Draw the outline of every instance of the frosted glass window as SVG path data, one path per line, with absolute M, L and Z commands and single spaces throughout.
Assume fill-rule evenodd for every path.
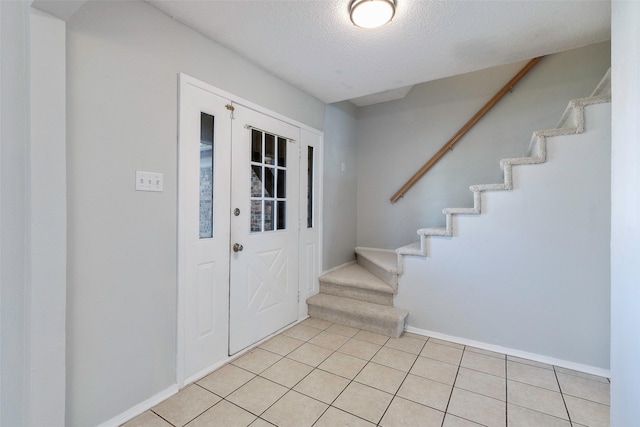
M 313 214 L 314 210 L 314 196 L 313 192 L 314 184 L 314 148 L 309 145 L 307 154 L 308 160 L 307 165 L 307 228 L 313 228 L 314 224 L 314 218 Z
M 201 112 L 201 119 L 200 156 L 200 167 L 199 172 L 200 176 L 199 185 L 200 194 L 199 209 L 199 238 L 203 239 L 213 237 L 214 228 L 213 219 L 213 193 L 214 189 L 213 174 L 213 156 L 214 134 L 214 116 Z

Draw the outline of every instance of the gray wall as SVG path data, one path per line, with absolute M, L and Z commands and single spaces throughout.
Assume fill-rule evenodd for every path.
M 640 412 L 638 408 L 640 397 L 640 290 L 640 193 L 638 189 L 640 182 L 640 130 L 638 123 L 640 116 L 640 86 L 638 78 L 640 74 L 640 3 L 632 2 L 612 2 L 612 146 L 611 283 L 611 426 L 640 426 Z
M 28 61 L 27 57 L 29 5 L 25 2 L 2 2 L 0 4 L 0 116 L 0 309 L 0 393 L 1 398 L 0 415 L 0 426 L 20 426 L 28 424 L 28 387 L 29 375 L 28 324 L 29 308 L 27 304 L 29 293 L 27 271 L 29 249 L 27 245 L 28 219 L 27 193 L 29 116 L 28 111 Z
M 353 260 L 355 256 L 354 249 L 356 245 L 356 190 L 357 167 L 356 144 L 356 116 L 357 108 L 348 101 L 327 106 L 325 111 L 324 144 L 324 169 L 323 182 L 324 186 L 323 239 L 323 271 Z
M 516 63 L 426 83 L 414 87 L 405 99 L 360 108 L 357 121 L 358 183 L 358 222 L 357 245 L 393 249 L 417 240 L 416 229 L 444 224 L 443 207 L 472 207 L 472 196 L 468 185 L 497 182 L 501 179 L 500 158 L 523 156 L 534 130 L 554 127 L 570 99 L 588 96 L 608 69 L 610 62 L 610 48 L 607 42 L 545 57 L 468 134 L 401 199 L 393 205 L 389 200 L 399 187 L 505 84 L 525 63 Z
M 68 256 L 67 423 L 71 426 L 94 425 L 107 420 L 167 389 L 176 382 L 176 287 L 177 73 L 182 72 L 315 128 L 322 129 L 325 111 L 322 103 L 272 76 L 142 2 L 97 2 L 86 3 L 67 23 L 68 141 Z M 134 192 L 134 178 L 136 169 L 164 173 L 164 193 Z

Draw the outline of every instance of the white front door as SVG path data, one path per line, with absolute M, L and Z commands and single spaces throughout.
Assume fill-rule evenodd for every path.
M 300 130 L 294 126 L 244 107 L 236 106 L 234 113 L 232 153 L 233 163 L 233 189 L 231 195 L 231 208 L 234 213 L 231 219 L 231 233 L 232 241 L 230 303 L 230 354 L 234 354 L 296 320 L 298 316 L 298 267 Z
M 183 324 L 179 329 L 179 340 L 183 347 L 179 353 L 183 362 L 179 364 L 179 379 L 188 380 L 197 377 L 213 363 L 228 357 L 228 336 L 230 211 L 231 117 L 225 106 L 229 101 L 215 94 L 187 82 L 181 80 L 180 101 L 179 147 L 179 230 L 178 266 L 179 284 L 179 312 Z
M 298 319 L 298 252 L 300 195 L 299 150 L 300 129 L 251 109 L 232 103 L 230 99 L 216 94 L 210 86 L 181 74 L 180 83 L 178 226 L 178 292 L 179 296 L 178 357 L 178 378 L 181 385 L 194 380 L 205 374 L 230 355 L 245 348 Z

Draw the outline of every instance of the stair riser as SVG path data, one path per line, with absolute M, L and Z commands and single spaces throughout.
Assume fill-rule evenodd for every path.
M 398 338 L 404 330 L 406 318 L 392 324 L 387 322 L 383 323 L 375 321 L 378 319 L 367 319 L 359 317 L 349 312 L 343 312 L 329 308 L 321 307 L 310 304 L 308 306 L 308 312 L 310 316 L 331 322 L 355 328 L 361 329 L 391 337 Z
M 398 282 L 397 274 L 389 272 L 381 268 L 364 257 L 358 255 L 357 259 L 357 263 L 364 268 L 373 274 L 381 280 L 390 286 L 395 290 L 397 290 Z
M 320 284 L 320 293 L 328 294 L 368 302 L 388 306 L 393 306 L 393 296 L 387 293 L 383 293 L 347 286 L 328 283 L 321 281 Z

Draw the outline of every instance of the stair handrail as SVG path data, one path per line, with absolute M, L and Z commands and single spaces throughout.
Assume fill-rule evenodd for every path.
M 535 64 L 543 58 L 543 56 L 532 58 L 507 84 L 506 84 L 467 122 L 422 166 L 390 199 L 392 203 L 396 202 L 399 198 L 403 197 L 406 191 L 412 186 L 441 158 L 446 154 L 446 152 L 452 149 L 454 144 L 463 136 L 518 82 Z

